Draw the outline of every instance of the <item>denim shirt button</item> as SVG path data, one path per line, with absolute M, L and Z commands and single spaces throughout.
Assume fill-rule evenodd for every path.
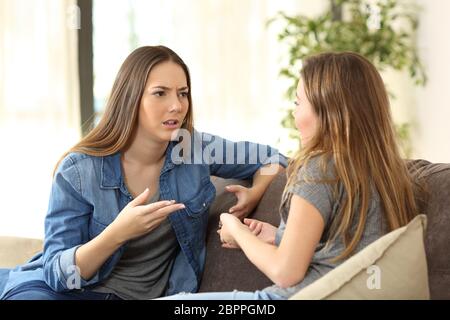
M 206 207 L 206 203 L 203 203 L 203 207 Z

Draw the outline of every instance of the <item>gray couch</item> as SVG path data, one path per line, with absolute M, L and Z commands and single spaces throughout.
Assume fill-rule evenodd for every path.
M 428 223 L 425 243 L 428 263 L 429 283 L 432 299 L 450 299 L 450 170 L 450 164 L 435 164 L 422 160 L 416 160 L 407 162 L 416 182 L 424 188 L 418 188 L 417 196 L 420 200 L 420 210 L 428 216 Z M 208 291 L 254 290 L 263 288 L 271 284 L 270 280 L 250 263 L 241 251 L 221 248 L 218 234 L 216 233 L 220 213 L 225 211 L 235 203 L 235 196 L 223 190 L 226 185 L 233 184 L 250 185 L 248 181 L 225 180 L 213 177 L 213 182 L 217 189 L 217 195 L 210 211 L 210 219 L 207 236 L 207 256 L 205 270 L 199 291 L 203 292 Z M 0 237 L 0 268 L 11 267 L 24 262 L 34 254 L 42 249 L 42 240 L 7 237 Z M 251 217 L 277 225 L 279 221 L 278 209 L 282 191 L 286 182 L 285 172 L 279 174 L 271 184 Z
M 408 161 L 408 166 L 418 186 L 416 196 L 419 200 L 420 211 L 428 216 L 428 223 L 425 243 L 427 256 L 431 299 L 450 299 L 450 164 L 436 164 L 421 160 Z M 213 182 L 217 189 L 216 199 L 211 208 L 207 239 L 207 256 L 205 270 L 201 284 L 200 291 L 229 291 L 234 289 L 245 290 L 254 290 L 263 288 L 271 284 L 270 280 L 248 261 L 241 251 L 221 248 L 219 237 L 216 232 L 220 213 L 226 211 L 235 201 L 234 196 L 223 190 L 225 185 L 237 183 L 248 186 L 249 181 L 231 181 L 214 177 Z M 278 209 L 283 188 L 286 182 L 285 172 L 279 174 L 269 187 L 251 217 L 278 225 L 279 221 Z

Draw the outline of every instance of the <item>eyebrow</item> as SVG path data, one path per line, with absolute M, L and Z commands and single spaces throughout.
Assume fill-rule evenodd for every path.
M 171 90 L 171 88 L 163 86 L 154 86 L 156 87 L 152 87 L 152 89 L 156 89 Z M 185 87 L 179 88 L 178 91 L 186 90 L 190 89 L 186 86 Z

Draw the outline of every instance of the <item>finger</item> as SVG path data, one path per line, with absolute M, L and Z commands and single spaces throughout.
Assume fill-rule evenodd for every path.
M 145 233 L 148 233 L 154 230 L 162 224 L 167 218 L 167 216 L 158 217 L 156 218 L 152 215 L 151 215 L 147 217 L 149 219 L 145 224 L 147 232 Z
M 243 223 L 247 225 L 247 226 L 251 226 L 249 225 L 253 222 L 258 222 L 258 220 L 249 218 L 244 218 Z
M 240 220 L 241 220 L 247 216 L 249 214 L 244 210 L 238 210 L 240 211 L 235 211 L 232 213 L 231 214 Z
M 154 212 L 155 217 L 165 217 L 169 215 L 169 214 L 179 210 L 181 210 L 185 208 L 184 204 L 173 204 L 162 208 L 155 211 Z
M 152 216 L 152 217 L 148 219 L 150 220 L 146 222 L 146 225 L 147 231 L 150 231 L 154 229 L 160 225 L 166 218 L 167 217 L 160 217 L 156 218 Z
M 135 206 L 143 204 L 148 200 L 149 194 L 149 190 L 147 187 L 143 192 L 130 202 L 129 205 L 134 207 Z
M 167 219 L 167 215 L 165 216 L 159 216 L 155 217 L 154 215 L 150 215 L 145 218 L 147 219 L 145 224 L 148 231 L 150 231 L 156 228 Z
M 229 213 L 221 213 L 219 219 L 220 219 L 220 223 L 223 227 L 224 220 L 227 219 L 227 215 L 229 215 Z
M 144 213 L 148 213 L 153 212 L 168 206 L 173 205 L 175 204 L 175 200 L 162 200 L 164 201 L 159 201 L 142 206 Z
M 246 188 L 240 185 L 229 185 L 225 187 L 226 190 L 230 192 L 233 192 L 234 193 L 245 189 Z
M 239 204 L 237 204 L 229 209 L 230 214 L 231 213 L 235 213 L 237 211 L 243 210 L 245 209 L 245 205 L 244 205 L 237 203 Z
M 223 243 L 222 246 L 223 248 L 232 249 L 238 249 L 238 247 L 227 243 Z
M 257 235 L 262 231 L 262 225 L 263 227 L 262 223 L 258 223 L 256 227 L 253 232 L 256 236 Z
M 248 228 L 252 231 L 257 227 L 257 223 L 254 221 L 252 221 L 248 226 Z

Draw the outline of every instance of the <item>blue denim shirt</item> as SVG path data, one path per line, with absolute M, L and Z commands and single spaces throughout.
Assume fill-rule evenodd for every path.
M 54 291 L 61 292 L 73 289 L 76 278 L 82 288 L 97 284 L 108 276 L 126 248 L 126 244 L 113 253 L 89 281 L 75 277 L 75 252 L 82 244 L 86 243 L 101 233 L 117 216 L 120 211 L 133 199 L 125 185 L 121 167 L 120 153 L 102 157 L 97 157 L 79 153 L 70 153 L 59 165 L 53 181 L 48 210 L 45 220 L 45 232 L 44 251 L 33 258 L 27 263 L 11 271 L 3 295 L 17 285 L 26 281 L 37 280 L 45 281 Z M 173 200 L 185 204 L 185 209 L 177 211 L 168 216 L 177 238 L 180 248 L 172 269 L 166 294 L 197 291 L 203 270 L 205 259 L 205 240 L 208 218 L 208 210 L 215 197 L 215 189 L 210 180 L 211 175 L 227 178 L 248 179 L 265 163 L 279 163 L 286 167 L 286 158 L 273 148 L 248 142 L 231 142 L 216 136 L 195 132 L 194 136 L 202 142 L 194 144 L 192 150 L 184 151 L 182 157 L 173 157 L 172 151 L 180 145 L 174 141 L 169 143 L 164 164 L 160 174 L 159 183 L 161 200 Z M 262 154 L 255 155 L 256 149 L 267 148 L 266 155 Z

